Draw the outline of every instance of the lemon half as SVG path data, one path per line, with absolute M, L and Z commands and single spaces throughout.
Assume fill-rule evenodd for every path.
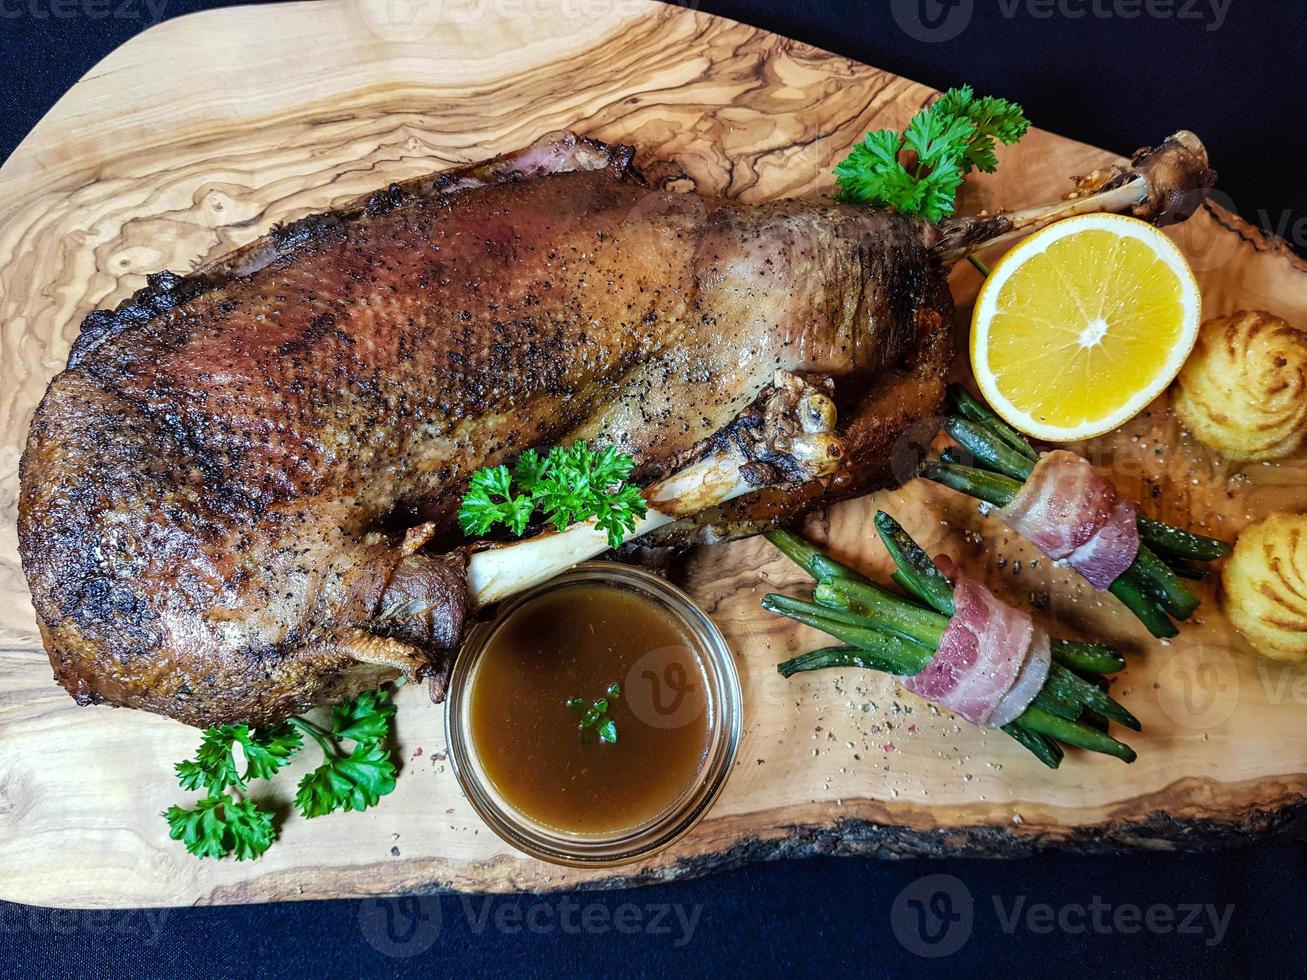
M 983 285 L 973 311 L 970 358 L 979 387 L 994 410 L 1017 429 L 1045 441 L 1066 442 L 1095 436 L 1116 428 L 1143 410 L 1176 376 L 1195 343 L 1201 318 L 1201 300 L 1196 280 L 1179 248 L 1155 226 L 1122 215 L 1088 214 L 1059 221 L 1026 238 L 1003 256 Z

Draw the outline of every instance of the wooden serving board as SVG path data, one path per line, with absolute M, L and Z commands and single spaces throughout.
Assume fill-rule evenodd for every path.
M 414 688 L 398 694 L 402 773 L 397 791 L 372 812 L 286 821 L 278 844 L 258 863 L 197 861 L 168 839 L 159 811 L 182 799 L 170 766 L 195 748 L 197 732 L 159 717 L 108 708 L 80 708 L 52 682 L 16 554 L 17 464 L 32 411 L 88 310 L 116 302 L 161 268 L 180 269 L 251 240 L 277 222 L 325 208 L 390 182 L 514 148 L 562 127 L 639 146 L 642 164 L 672 160 L 700 190 L 755 200 L 831 189 L 830 167 L 869 127 L 901 126 L 933 93 L 917 84 L 730 21 L 639 0 L 497 4 L 474 0 L 327 2 L 223 9 L 163 23 L 122 47 L 73 87 L 0 170 L 0 871 L 0 898 L 55 905 L 129 906 L 353 896 L 439 888 L 503 890 L 654 881 L 760 858 L 821 853 L 1012 855 L 1055 844 L 1093 849 L 1227 843 L 1298 828 L 1307 805 L 1307 671 L 1260 663 L 1231 630 L 1209 585 L 1200 619 L 1171 644 L 1152 642 L 1132 619 L 980 517 L 973 502 L 919 482 L 814 516 L 811 529 L 844 557 L 883 573 L 887 564 L 869 529 L 874 508 L 891 509 L 928 548 L 946 550 L 1064 633 L 1117 641 L 1133 658 L 1114 691 L 1145 722 L 1136 765 L 1072 751 L 1059 772 L 1048 772 L 1003 735 L 955 724 L 871 673 L 821 673 L 786 682 L 773 671 L 777 661 L 818 644 L 818 636 L 759 610 L 766 590 L 799 591 L 802 577 L 761 539 L 702 550 L 686 559 L 680 576 L 733 642 L 746 690 L 746 735 L 729 787 L 706 821 L 673 849 L 642 865 L 611 871 L 567 871 L 520 857 L 478 822 L 444 758 L 443 713 Z M 1272 508 L 1303 509 L 1307 462 L 1234 467 L 1195 447 L 1160 403 L 1122 432 L 1087 447 L 1152 514 L 1227 535 Z M 1211 205 L 1175 233 L 1199 272 L 1208 314 L 1264 306 L 1307 325 L 1307 268 L 1282 245 Z M 1023 206 L 1056 198 L 1070 176 L 1116 160 L 1112 154 L 1037 131 L 1004 155 L 998 176 L 972 181 L 965 208 Z M 952 277 L 963 325 L 979 278 L 964 265 Z M 283 805 L 296 776 L 277 780 Z

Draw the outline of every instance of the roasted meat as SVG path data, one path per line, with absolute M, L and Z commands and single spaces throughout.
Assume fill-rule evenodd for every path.
M 907 217 L 820 201 L 779 201 L 757 206 L 649 187 L 632 164 L 633 150 L 564 135 L 494 160 L 379 191 L 352 207 L 298 221 L 187 277 L 163 273 L 116 310 L 92 313 L 35 415 L 21 469 L 20 551 L 55 676 L 79 702 L 139 707 L 196 724 L 272 721 L 396 676 L 418 656 L 423 670 L 444 671 L 461 632 L 466 587 L 464 556 L 455 550 L 454 516 L 470 473 L 527 449 L 581 439 L 617 444 L 636 458 L 642 483 L 665 475 L 755 400 L 781 370 L 832 379 L 848 466 L 842 476 L 743 498 L 698 524 L 671 525 L 668 540 L 700 540 L 725 521 L 737 531 L 885 483 L 891 446 L 914 420 L 934 413 L 949 357 L 946 263 L 980 243 L 1104 201 L 1148 215 L 1192 208 L 1208 180 L 1202 146 L 1183 133 L 1103 182 L 1100 192 L 1041 212 L 932 226 Z M 429 616 L 387 615 L 425 601 Z M 1197 188 L 1181 206 L 1179 187 Z

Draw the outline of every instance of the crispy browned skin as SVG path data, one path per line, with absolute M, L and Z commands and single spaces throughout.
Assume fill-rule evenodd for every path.
M 565 139 L 456 173 L 379 193 L 356 209 L 298 222 L 192 278 L 163 277 L 115 313 L 95 313 L 36 413 L 21 470 L 20 549 L 55 676 L 81 703 L 107 702 L 152 710 L 195 725 L 272 721 L 397 675 L 396 664 L 370 638 L 392 633 L 422 645 L 435 666 L 458 640 L 459 616 L 400 626 L 379 617 L 393 603 L 416 595 L 457 597 L 463 585 L 458 561 L 407 554 L 429 536 L 447 541 L 469 473 L 534 447 L 579 437 L 619 442 L 650 474 L 729 421 L 781 369 L 831 374 L 844 404 L 864 406 L 851 420 L 859 445 L 884 446 L 939 399 L 951 305 L 941 269 L 928 253 L 934 230 L 911 219 L 817 202 L 784 201 L 758 206 L 649 188 L 629 165 L 630 150 Z M 813 504 L 815 491 L 765 505 L 770 516 Z M 886 478 L 878 463 L 838 490 L 846 495 Z M 425 521 L 434 523 L 404 545 L 404 530 Z

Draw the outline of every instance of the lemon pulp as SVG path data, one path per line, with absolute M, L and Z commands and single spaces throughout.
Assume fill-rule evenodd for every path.
M 1112 215 L 1085 215 L 1056 223 L 1017 245 L 998 263 L 978 298 L 973 319 L 972 360 L 978 383 L 994 409 L 1018 429 L 1057 442 L 1082 438 L 1112 429 L 1143 409 L 1174 378 L 1195 340 L 1200 314 L 1196 282 L 1176 246 L 1157 229 L 1135 219 Z

